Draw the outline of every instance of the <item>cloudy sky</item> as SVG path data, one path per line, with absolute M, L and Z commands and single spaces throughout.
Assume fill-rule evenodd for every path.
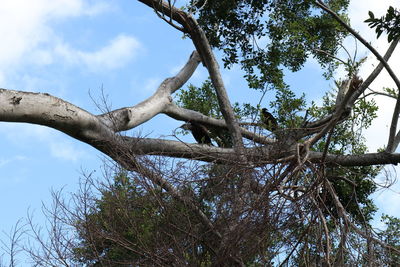
M 183 39 L 182 35 L 162 21 L 146 6 L 131 0 L 101 1 L 81 0 L 2 0 L 0 6 L 0 88 L 50 93 L 94 113 L 100 112 L 97 104 L 102 103 L 102 92 L 111 108 L 116 108 L 135 104 L 150 96 L 161 81 L 174 74 L 185 63 L 193 48 L 189 40 Z M 96 170 L 99 176 L 103 158 L 99 152 L 54 130 L 39 126 L 20 124 L 0 123 L 0 211 L 0 238 L 4 238 L 3 231 L 8 232 L 18 219 L 26 216 L 29 209 L 40 223 L 43 219 L 40 214 L 42 202 L 50 203 L 50 189 L 72 192 L 76 190 L 82 171 L 91 172 Z M 387 43 L 384 37 L 376 42 L 374 33 L 363 22 L 367 17 L 368 10 L 373 10 L 376 15 L 383 15 L 390 4 L 396 6 L 396 1 L 354 0 L 350 8 L 350 17 L 353 26 L 380 51 L 385 51 Z M 391 114 L 392 100 L 378 98 L 379 117 L 367 134 L 370 150 L 374 151 L 385 144 Z M 222 72 L 233 101 L 249 102 L 258 100 L 259 95 L 242 94 L 239 89 L 246 86 L 239 78 L 238 69 Z M 157 137 L 171 135 L 172 131 L 181 124 L 158 115 L 152 122 L 139 127 L 139 132 Z M 302 71 L 288 77 L 293 84 L 299 85 L 312 91 L 316 96 L 321 95 L 328 84 L 322 80 L 309 85 L 303 75 L 320 75 L 318 67 L 311 63 Z M 400 216 L 400 205 L 386 205 L 400 201 L 397 185 L 393 191 L 377 194 L 377 200 L 383 212 Z M 393 85 L 385 73 L 371 87 L 376 90 Z M 201 66 L 190 82 L 199 83 L 207 76 Z M 370 56 L 361 73 L 365 75 L 378 63 Z M 400 54 L 396 53 L 391 60 L 394 69 L 399 69 Z M 368 56 L 369 52 L 359 46 L 359 56 Z M 354 40 L 349 38 L 348 45 L 353 46 Z

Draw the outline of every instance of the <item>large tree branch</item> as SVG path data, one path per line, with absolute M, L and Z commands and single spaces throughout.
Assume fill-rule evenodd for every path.
M 373 47 L 359 34 L 353 29 L 345 22 L 333 11 L 320 0 L 317 0 L 315 4 L 328 13 L 358 40 L 369 50 L 373 53 L 388 72 L 390 76 L 395 83 L 398 90 L 398 98 L 393 112 L 388 142 L 386 149 L 387 152 L 392 152 L 396 149 L 395 144 L 395 139 L 397 127 L 400 111 L 400 81 L 394 72 L 385 59 L 381 56 L 377 50 Z M 393 41 L 397 42 L 398 40 Z
M 238 155 L 242 155 L 243 143 L 240 128 L 238 122 L 237 122 L 224 85 L 219 69 L 219 67 L 207 38 L 195 19 L 191 15 L 184 12 L 163 1 L 157 0 L 138 0 L 141 2 L 161 13 L 162 15 L 170 18 L 170 23 L 174 20 L 182 25 L 183 30 L 190 35 L 194 45 L 201 56 L 202 60 L 208 71 L 212 82 L 215 88 L 220 108 L 225 120 L 226 120 L 227 126 L 233 138 L 234 146 L 238 153 Z
M 192 75 L 200 62 L 200 58 L 197 52 L 194 51 L 185 65 L 176 76 L 164 80 L 152 96 L 144 101 L 132 107 L 128 107 L 119 109 L 100 115 L 99 116 L 106 125 L 117 132 L 131 129 L 149 120 L 158 114 L 164 111 L 167 105 L 172 102 L 171 94 L 182 87 Z
M 198 122 L 205 125 L 222 128 L 227 128 L 227 124 L 224 120 L 220 120 L 208 117 L 199 112 L 182 108 L 178 106 L 171 102 L 164 110 L 165 114 L 177 120 Z M 248 130 L 240 126 L 241 133 L 244 137 L 257 143 L 262 144 L 272 144 L 276 143 L 276 140 L 264 136 Z
M 398 137 L 400 133 L 400 132 L 396 135 L 398 121 L 400 113 L 400 94 L 399 90 L 397 94 L 398 94 L 395 107 L 393 111 L 393 112 L 389 135 L 388 142 L 386 149 L 387 152 L 394 152 L 396 149 L 400 141 Z M 400 87 L 397 88 L 400 90 Z
M 79 140 L 89 143 L 96 139 L 101 140 L 105 137 L 110 138 L 114 133 L 103 123 L 101 119 L 86 111 L 66 101 L 48 94 L 27 92 L 3 89 L 0 89 L 0 121 L 13 122 L 23 122 L 48 126 L 61 131 Z
M 385 152 L 377 153 L 369 153 L 358 155 L 341 155 L 327 154 L 325 159 L 322 152 L 310 152 L 309 156 L 309 160 L 313 162 L 320 162 L 323 158 L 326 165 L 331 166 L 342 166 L 346 167 L 361 166 L 381 165 L 392 164 L 397 165 L 400 161 L 400 153 L 389 153 Z
M 124 137 L 126 142 L 137 155 L 155 155 L 164 156 L 197 160 L 207 162 L 215 162 L 223 164 L 229 164 L 242 165 L 248 167 L 248 165 L 244 162 L 237 163 L 237 155 L 234 149 L 230 148 L 223 148 L 199 144 L 190 144 L 179 141 L 148 138 Z M 246 157 L 253 161 L 263 165 L 274 162 L 279 159 L 289 155 L 290 152 L 282 150 L 278 151 L 275 146 L 266 146 L 262 147 L 245 148 Z
M 141 155 L 154 155 L 167 156 L 181 158 L 194 159 L 207 162 L 216 162 L 228 164 L 234 162 L 235 158 L 235 150 L 228 148 L 222 148 L 196 144 L 189 144 L 178 141 L 154 139 L 148 138 L 139 138 L 125 137 L 132 147 L 136 154 Z M 324 152 L 319 152 L 309 151 L 309 160 L 316 163 L 323 163 L 330 166 L 342 166 L 346 167 L 380 165 L 392 164 L 397 165 L 400 161 L 400 153 L 388 153 L 384 152 L 378 153 L 370 153 L 358 155 L 337 155 L 328 153 L 324 158 Z M 245 149 L 246 156 L 252 161 L 254 166 L 261 166 L 279 161 L 281 162 L 293 160 L 287 156 L 294 155 L 296 152 L 292 150 L 281 150 L 275 146 L 265 146 L 261 147 L 254 147 Z
M 35 124 L 44 125 L 61 131 L 96 148 L 107 155 L 111 156 L 112 149 L 108 147 L 108 143 L 117 141 L 121 138 L 102 121 L 101 117 L 96 116 L 74 105 L 59 98 L 46 94 L 0 89 L 0 121 L 15 122 L 25 122 Z M 192 159 L 196 158 L 208 161 L 215 161 L 218 157 L 230 162 L 234 162 L 233 158 L 237 156 L 232 149 L 227 149 L 195 144 L 189 145 L 182 142 L 156 139 L 140 138 L 132 138 L 124 137 L 123 140 L 131 149 L 132 153 L 142 155 L 148 154 L 153 155 L 162 155 L 176 157 L 182 157 Z M 222 126 L 218 120 L 213 119 L 212 121 Z

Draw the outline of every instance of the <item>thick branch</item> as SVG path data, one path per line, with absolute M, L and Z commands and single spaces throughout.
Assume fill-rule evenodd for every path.
M 234 162 L 237 157 L 234 150 L 229 148 L 222 148 L 196 144 L 187 144 L 179 141 L 165 140 L 146 138 L 136 138 L 126 137 L 136 154 L 141 155 L 155 155 L 175 157 L 180 158 L 193 159 L 208 162 L 216 162 L 228 164 Z M 309 151 L 309 160 L 316 163 L 323 163 L 332 166 L 343 166 L 347 167 L 358 166 L 366 166 L 392 164 L 397 165 L 400 161 L 400 153 L 370 153 L 358 155 L 342 155 L 326 154 L 325 159 L 322 152 L 317 152 Z M 246 148 L 245 151 L 247 157 L 252 161 L 254 166 L 262 166 L 268 164 L 274 163 L 282 159 L 288 158 L 287 161 L 293 160 L 287 156 L 295 155 L 295 151 L 291 150 L 283 151 L 274 146 L 265 146 L 261 147 Z
M 227 128 L 227 125 L 225 121 L 212 118 L 206 116 L 200 113 L 195 111 L 182 108 L 178 106 L 171 102 L 165 109 L 164 113 L 169 116 L 177 120 L 198 122 L 202 124 L 212 126 L 214 127 Z M 244 128 L 240 127 L 241 133 L 244 137 L 257 143 L 262 144 L 272 144 L 277 142 L 274 139 L 266 137 L 262 135 L 255 133 Z
M 189 34 L 197 51 L 199 52 L 201 58 L 209 73 L 212 82 L 215 88 L 220 108 L 233 139 L 234 146 L 238 153 L 238 156 L 242 154 L 243 143 L 239 125 L 235 118 L 221 75 L 219 71 L 219 67 L 207 38 L 195 19 L 190 15 L 170 5 L 164 1 L 156 0 L 138 0 L 141 2 L 154 9 L 158 12 L 181 24 L 185 32 Z
M 205 145 L 184 143 L 179 141 L 144 138 L 124 137 L 126 142 L 127 142 L 136 155 L 154 155 L 174 157 L 179 158 L 192 159 L 207 162 L 215 162 L 223 164 L 239 164 L 237 160 L 237 154 L 233 148 L 223 148 Z M 278 151 L 274 146 L 267 146 L 263 147 L 247 148 L 245 150 L 246 156 L 251 160 L 258 163 L 259 165 L 263 165 L 274 162 L 278 159 L 289 155 L 289 151 Z M 244 166 L 249 167 L 245 162 L 241 162 Z
M 164 80 L 152 96 L 144 101 L 132 107 L 128 107 L 119 109 L 100 115 L 99 116 L 106 125 L 117 132 L 131 129 L 149 120 L 163 111 L 168 104 L 172 102 L 171 94 L 183 86 L 193 74 L 200 62 L 200 58 L 197 52 L 194 51 L 185 65 L 176 76 Z
M 4 89 L 0 89 L 0 121 L 13 122 L 23 122 L 48 126 L 61 131 L 71 136 L 76 139 L 89 143 L 96 139 L 101 140 L 105 136 L 109 139 L 113 134 L 96 116 L 66 101 L 48 94 L 17 91 Z
M 339 155 L 327 154 L 324 161 L 327 165 L 332 166 L 343 166 L 347 167 L 358 166 L 364 166 L 379 165 L 392 164 L 397 165 L 400 161 L 400 153 L 390 153 L 383 152 L 379 153 L 370 153 L 358 155 Z M 323 152 L 310 152 L 309 159 L 313 162 L 320 162 L 323 158 Z
M 191 28 L 190 34 L 194 44 L 199 52 L 200 52 L 205 65 L 207 68 L 216 91 L 219 103 L 220 108 L 226 122 L 229 130 L 233 138 L 234 146 L 237 151 L 240 155 L 243 147 L 243 143 L 239 125 L 235 118 L 235 116 L 220 73 L 218 64 L 213 53 L 210 45 L 206 36 L 204 32 L 200 27 L 195 19 L 189 15 L 188 21 Z
M 316 4 L 322 9 L 328 13 L 340 24 L 348 31 L 369 50 L 372 52 L 383 65 L 395 83 L 398 88 L 400 89 L 400 81 L 384 58 L 380 55 L 378 51 L 373 47 L 359 34 L 345 22 L 333 11 L 328 7 L 320 0 L 317 0 Z
M 395 138 L 400 111 L 400 81 L 385 59 L 380 55 L 378 51 L 371 46 L 367 41 L 346 23 L 334 12 L 330 9 L 321 1 L 317 0 L 316 4 L 328 13 L 347 30 L 354 36 L 366 47 L 373 53 L 388 72 L 390 76 L 395 83 L 399 92 L 399 93 L 395 108 L 393 112 L 392 120 L 390 128 L 390 132 L 388 142 L 386 149 L 387 152 L 392 152 L 396 149 L 395 144 Z M 398 40 L 393 41 L 397 42 Z
M 393 141 L 393 145 L 391 146 L 391 150 L 389 150 L 386 152 L 393 153 L 395 151 L 398 146 L 400 142 L 400 131 L 398 131 L 398 132 L 394 138 Z

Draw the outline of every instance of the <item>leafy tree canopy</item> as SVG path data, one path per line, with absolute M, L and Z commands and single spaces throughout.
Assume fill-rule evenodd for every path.
M 263 89 L 268 85 L 272 85 L 277 88 L 284 88 L 283 67 L 293 71 L 299 70 L 309 57 L 314 57 L 326 68 L 328 77 L 336 67 L 329 55 L 336 55 L 342 41 L 348 34 L 329 14 L 321 13 L 320 9 L 316 9 L 315 1 L 310 0 L 302 1 L 289 1 L 267 0 L 254 1 L 244 0 L 202 1 L 192 0 L 189 9 L 198 15 L 199 22 L 205 31 L 211 45 L 224 52 L 224 66 L 228 68 L 238 63 L 246 73 L 246 78 L 250 88 Z M 339 14 L 347 21 L 346 11 L 349 4 L 349 0 L 331 0 L 326 2 L 334 12 Z M 321 53 L 322 49 L 325 53 Z
M 263 154 L 264 143 L 258 143 L 250 138 L 244 141 L 244 148 L 256 148 L 250 153 L 259 153 L 261 160 L 255 163 L 251 161 L 252 155 L 242 162 L 240 155 L 233 161 L 221 162 L 216 155 L 211 162 L 178 161 L 147 161 L 146 157 L 134 159 L 145 162 L 145 166 L 136 164 L 133 172 L 124 171 L 117 173 L 109 187 L 99 187 L 100 197 L 89 204 L 89 212 L 70 223 L 78 230 L 78 242 L 74 244 L 73 254 L 78 262 L 92 266 L 111 265 L 115 266 L 146 265 L 236 266 L 270 266 L 281 257 L 280 265 L 308 266 L 334 263 L 339 266 L 358 264 L 352 255 L 371 255 L 369 236 L 355 247 L 347 244 L 357 244 L 357 238 L 371 232 L 371 219 L 377 209 L 370 197 L 377 187 L 373 180 L 381 168 L 373 165 L 345 167 L 325 162 L 326 155 L 364 155 L 367 150 L 362 133 L 376 116 L 377 107 L 374 101 L 357 96 L 350 108 L 341 105 L 340 92 L 344 98 L 357 90 L 363 82 L 357 71 L 364 60 L 343 62 L 348 75 L 335 83 L 336 88 L 324 96 L 320 105 L 309 101 L 304 94 L 298 95 L 284 83 L 284 70 L 298 71 L 309 57 L 315 57 L 326 70 L 326 76 L 330 77 L 338 63 L 333 60 L 348 32 L 331 16 L 316 9 L 316 1 L 249 1 L 210 1 L 193 1 L 185 8 L 197 16 L 212 46 L 223 51 L 225 68 L 238 64 L 243 68 L 250 88 L 264 90 L 271 87 L 277 90 L 275 96 L 269 103 L 234 103 L 234 115 L 243 129 L 262 136 L 274 138 L 272 149 Z M 179 109 L 205 115 L 211 119 L 227 119 L 216 92 L 215 77 L 211 77 L 200 86 L 191 85 L 174 95 Z M 205 148 L 212 152 L 222 148 L 231 151 L 243 151 L 234 146 L 234 132 L 218 124 L 211 126 L 204 122 L 207 136 L 216 143 L 199 142 L 198 148 Z M 394 246 L 398 246 L 397 238 L 398 223 L 395 218 L 387 218 L 388 230 L 380 234 Z M 391 27 L 386 27 L 381 23 L 395 19 L 395 9 L 389 9 L 387 17 L 380 20 L 370 14 L 370 26 L 391 31 Z M 345 21 L 348 1 L 333 0 L 325 2 Z M 262 157 L 291 149 L 290 157 L 262 161 Z M 274 119 L 274 126 L 269 128 L 259 111 L 267 107 Z M 315 164 L 306 154 L 319 151 L 323 158 Z M 303 145 L 319 133 L 323 133 L 309 147 Z M 383 261 L 398 260 L 385 252 Z

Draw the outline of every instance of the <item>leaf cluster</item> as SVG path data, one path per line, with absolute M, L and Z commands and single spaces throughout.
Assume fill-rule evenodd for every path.
M 378 235 L 383 242 L 396 249 L 400 249 L 400 219 L 392 216 L 386 215 L 382 215 L 381 222 L 385 224 L 386 229 L 378 233 Z M 385 266 L 398 266 L 400 263 L 400 256 L 392 251 L 388 248 L 385 249 L 380 247 L 381 253 L 378 254 L 380 259 Z
M 263 89 L 268 84 L 278 88 L 284 87 L 283 72 L 284 68 L 294 71 L 299 70 L 310 56 L 315 57 L 319 62 L 330 74 L 336 66 L 332 62 L 332 58 L 328 54 L 335 55 L 342 40 L 348 34 L 328 15 L 315 8 L 314 0 L 296 1 L 263 0 L 259 1 L 241 0 L 225 0 L 221 1 L 210 0 L 208 1 L 192 1 L 189 9 L 198 16 L 198 21 L 205 31 L 211 45 L 223 51 L 224 55 L 224 66 L 228 68 L 238 63 L 246 73 L 245 77 L 250 88 Z M 347 21 L 345 13 L 349 2 L 345 0 L 332 0 L 328 3 L 333 10 L 341 15 Z M 325 50 L 326 53 L 321 53 L 316 50 Z
M 387 34 L 388 43 L 400 37 L 400 11 L 392 6 L 390 6 L 387 11 L 385 15 L 381 17 L 376 17 L 372 11 L 369 11 L 369 18 L 365 22 L 372 28 L 374 28 L 378 39 L 385 31 Z
M 194 214 L 183 204 L 157 188 L 150 190 L 141 186 L 126 172 L 121 172 L 114 177 L 114 184 L 110 187 L 103 188 L 100 197 L 96 200 L 91 212 L 85 219 L 76 222 L 80 243 L 74 247 L 74 254 L 78 262 L 93 266 L 129 266 L 133 263 L 143 266 L 151 266 L 155 263 L 165 266 L 178 258 L 183 256 L 182 262 L 191 265 L 202 266 L 198 263 L 209 262 L 209 252 L 200 239 L 192 238 L 207 235 L 207 231 Z
M 331 182 L 340 200 L 358 224 L 364 225 L 370 221 L 377 209 L 370 196 L 377 188 L 372 179 L 379 173 L 381 167 L 366 166 L 346 168 L 338 166 L 326 168 L 326 175 Z M 362 131 L 370 126 L 373 119 L 377 117 L 376 113 L 378 109 L 374 100 L 370 100 L 362 99 L 356 103 L 348 119 L 336 125 L 334 131 L 331 131 L 329 141 L 327 135 L 316 144 L 315 150 L 320 151 L 326 151 L 332 154 L 342 155 L 347 153 L 352 154 L 363 154 L 367 152 L 367 148 L 362 133 Z M 314 102 L 309 111 L 310 116 L 317 118 L 321 118 L 334 111 L 335 107 L 334 95 L 328 92 L 323 98 L 323 106 L 317 107 Z M 331 214 L 335 214 L 333 200 L 327 195 L 326 203 L 327 209 Z

